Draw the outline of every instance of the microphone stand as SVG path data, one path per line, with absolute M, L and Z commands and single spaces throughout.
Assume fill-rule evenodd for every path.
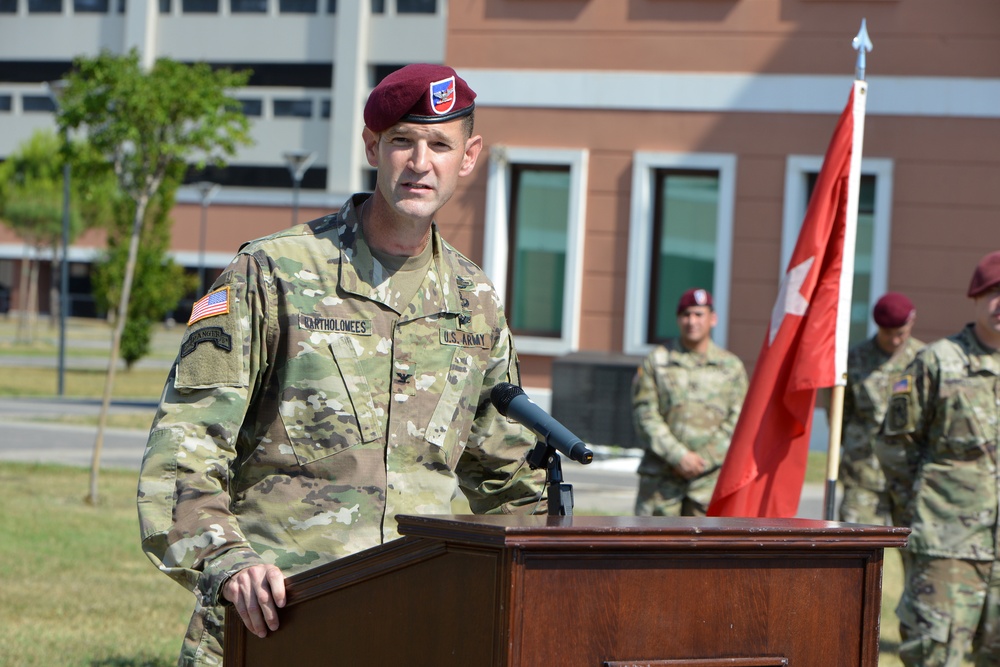
M 532 469 L 546 468 L 546 485 L 548 489 L 548 516 L 573 516 L 573 494 L 572 485 L 564 482 L 561 464 L 561 458 L 556 449 L 540 439 L 526 459 Z

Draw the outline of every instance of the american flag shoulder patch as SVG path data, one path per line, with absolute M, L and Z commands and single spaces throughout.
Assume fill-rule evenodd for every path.
M 912 379 L 910 375 L 905 375 L 893 381 L 892 388 L 892 394 L 907 393 L 911 391 L 912 385 Z
M 190 317 L 187 323 L 189 326 L 198 321 L 216 315 L 227 314 L 229 311 L 229 286 L 211 292 L 200 299 L 193 305 Z

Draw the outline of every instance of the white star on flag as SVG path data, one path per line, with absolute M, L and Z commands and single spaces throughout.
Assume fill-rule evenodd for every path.
M 786 314 L 803 316 L 808 308 L 809 302 L 801 293 L 802 286 L 816 257 L 812 256 L 787 272 L 781 282 L 778 295 L 771 314 L 769 338 L 769 345 L 772 344 L 780 328 Z

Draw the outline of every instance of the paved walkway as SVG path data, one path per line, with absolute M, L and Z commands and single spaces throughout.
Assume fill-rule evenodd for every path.
M 46 420 L 63 415 L 99 416 L 101 404 L 99 400 L 71 399 L 0 399 L 0 460 L 30 462 L 49 462 L 90 467 L 96 438 L 96 426 L 74 426 L 54 424 Z M 565 460 L 563 467 L 564 480 L 573 486 L 575 511 L 579 513 L 602 513 L 628 515 L 633 512 L 637 480 L 635 472 L 639 459 L 632 451 L 629 456 L 603 457 L 601 448 L 595 448 L 598 454 L 593 463 L 587 466 Z M 145 446 L 146 432 L 141 430 L 106 429 L 100 464 L 105 467 L 118 467 L 138 470 Z M 798 516 L 802 518 L 822 519 L 823 490 L 821 485 L 806 485 L 802 494 Z M 156 405 L 148 401 L 118 401 L 112 402 L 112 413 L 145 414 L 152 418 Z

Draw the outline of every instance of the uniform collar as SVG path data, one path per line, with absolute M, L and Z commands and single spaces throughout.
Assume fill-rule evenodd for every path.
M 337 213 L 341 256 L 339 284 L 344 291 L 378 302 L 402 314 L 406 305 L 415 305 L 415 312 L 407 309 L 406 316 L 420 317 L 437 313 L 460 313 L 462 309 L 459 293 L 460 285 L 458 266 L 452 253 L 447 251 L 436 224 L 432 224 L 431 240 L 433 256 L 422 286 L 424 297 L 416 300 L 411 304 L 394 304 L 388 293 L 388 279 L 382 273 L 381 265 L 373 258 L 371 251 L 360 232 L 360 207 L 371 193 L 360 193 L 352 196 Z
M 986 348 L 979 340 L 974 331 L 974 323 L 968 323 L 959 334 L 959 338 L 963 340 L 969 356 L 969 367 L 972 372 L 985 372 L 1000 376 L 1000 351 Z

